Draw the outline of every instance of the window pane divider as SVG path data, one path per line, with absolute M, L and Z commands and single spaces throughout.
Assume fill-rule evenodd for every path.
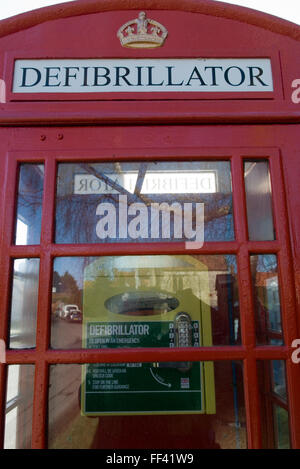
M 11 349 L 7 351 L 7 364 L 34 364 L 41 360 L 45 361 L 52 364 L 57 363 L 85 363 L 86 359 L 99 360 L 107 360 L 107 356 L 112 363 L 136 361 L 136 354 L 139 353 L 139 360 L 146 362 L 148 356 L 154 357 L 154 361 L 159 361 L 163 356 L 163 361 L 168 360 L 177 360 L 179 355 L 186 360 L 194 361 L 203 360 L 243 360 L 249 352 L 258 360 L 286 360 L 289 356 L 290 352 L 290 348 L 286 346 L 258 346 L 253 349 L 242 346 L 213 346 L 211 347 L 203 347 L 188 349 L 181 348 L 177 350 L 165 348 L 139 348 L 132 349 L 128 348 L 104 350 L 106 349 L 48 349 L 44 352 L 39 352 L 35 349 Z M 145 354 L 146 358 L 142 358 Z
M 163 254 L 197 254 L 201 255 L 218 254 L 237 254 L 242 244 L 234 241 L 221 243 L 211 242 L 204 243 L 203 247 L 199 249 L 195 249 L 187 248 L 185 243 L 120 243 L 116 244 L 112 243 L 86 244 L 53 244 L 47 245 L 47 251 L 49 251 L 52 257 L 85 256 L 131 255 L 143 254 L 148 255 Z M 255 242 L 251 241 L 243 244 L 243 248 L 252 254 L 260 253 L 267 254 L 277 253 L 282 249 L 277 241 L 263 241 Z M 39 245 L 29 246 L 12 246 L 8 248 L 10 256 L 15 258 L 32 257 L 40 257 L 42 249 Z
M 42 222 L 41 227 L 39 288 L 38 303 L 36 346 L 37 353 L 40 358 L 36 363 L 35 370 L 34 395 L 32 425 L 32 448 L 39 449 L 46 448 L 48 393 L 49 371 L 48 365 L 45 359 L 45 353 L 49 346 L 50 336 L 51 296 L 52 292 L 52 260 L 49 248 L 51 244 L 54 231 L 54 208 L 56 188 L 56 163 L 54 158 L 47 158 L 45 161 L 45 172 L 43 198 Z
M 41 361 L 45 361 L 50 364 L 61 363 L 71 364 L 72 363 L 86 363 L 87 360 L 93 363 L 124 363 L 137 361 L 137 354 L 139 362 L 166 361 L 185 361 L 240 360 L 244 359 L 247 353 L 246 347 L 238 346 L 218 346 L 214 347 L 173 348 L 136 348 L 100 349 L 49 349 L 45 352 L 41 353 L 34 350 L 9 350 L 7 359 L 8 363 L 32 363 Z
M 251 284 L 250 261 L 248 245 L 248 233 L 246 203 L 244 177 L 243 158 L 236 152 L 232 157 L 231 164 L 232 168 L 233 200 L 236 239 L 240 246 L 237 258 L 238 266 L 240 313 L 242 336 L 242 343 L 246 347 L 248 352 L 244 364 L 243 370 L 247 428 L 248 442 L 248 448 L 251 449 L 261 448 L 262 442 L 262 436 L 260 416 L 258 381 L 254 351 L 256 344 L 256 340 L 254 312 Z M 261 248 L 266 247 L 261 244 Z

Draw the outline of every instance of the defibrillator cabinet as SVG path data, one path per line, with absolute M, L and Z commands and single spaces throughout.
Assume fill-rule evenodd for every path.
M 210 306 L 205 302 L 205 295 L 208 291 L 208 271 L 204 264 L 191 256 L 170 256 L 154 256 L 145 263 L 144 256 L 108 257 L 99 258 L 87 265 L 84 274 L 83 309 L 83 347 L 90 349 L 96 348 L 137 347 L 195 347 L 212 345 Z M 186 362 L 156 363 L 92 364 L 83 366 L 82 385 L 82 411 L 83 415 L 117 414 L 144 414 L 215 413 L 214 372 L 212 362 Z M 188 287 L 193 276 L 193 289 Z

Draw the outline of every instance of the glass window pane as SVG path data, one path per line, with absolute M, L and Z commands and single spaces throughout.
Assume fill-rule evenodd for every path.
M 283 408 L 275 405 L 274 408 L 275 425 L 276 445 L 277 449 L 290 449 L 289 423 L 289 415 L 287 411 Z
M 218 345 L 233 345 L 240 344 L 240 322 L 236 257 L 231 255 L 174 255 L 155 256 L 134 256 L 72 257 L 56 258 L 54 263 L 52 303 L 52 325 L 51 344 L 53 348 L 150 347 L 192 347 Z
M 273 393 L 276 394 L 282 399 L 286 401 L 287 400 L 285 370 L 285 362 L 282 360 L 273 360 L 271 363 L 271 384 Z
M 142 242 L 191 241 L 229 241 L 234 239 L 230 162 L 207 162 L 106 163 L 60 164 L 58 170 L 56 212 L 56 243 Z
M 49 410 L 49 449 L 98 449 L 155 448 L 234 449 L 247 448 L 243 384 L 243 371 L 241 362 L 225 362 L 195 362 L 189 370 L 181 371 L 176 363 L 151 363 L 72 365 L 53 365 L 50 369 Z
M 257 341 L 257 345 L 279 345 L 283 344 L 280 298 L 278 280 L 278 275 L 277 256 L 272 254 L 263 254 L 259 255 L 252 255 L 250 258 L 251 262 L 252 280 L 254 299 L 255 314 Z
M 286 389 L 285 362 L 280 359 L 275 361 L 259 361 L 257 365 L 260 396 L 260 404 L 263 444 L 263 449 L 286 449 L 290 448 L 289 419 L 289 414 L 287 400 Z
M 244 175 L 246 195 L 246 199 L 248 223 L 248 229 L 249 239 L 254 241 L 269 240 L 275 240 L 275 234 L 273 222 L 272 199 L 272 195 L 268 161 L 259 160 L 261 161 L 248 161 L 244 163 Z
M 13 282 L 11 308 L 10 333 L 10 340 L 9 344 L 10 348 L 31 348 L 35 347 L 36 341 L 36 326 L 37 314 L 38 294 L 39 272 L 39 259 L 35 258 L 15 259 L 13 269 Z
M 5 430 L 4 449 L 30 449 L 31 443 L 33 397 L 34 375 L 34 365 L 8 365 L 8 371 L 6 405 Z
M 19 181 L 17 205 L 16 222 L 15 244 L 20 245 L 31 245 L 40 243 L 42 207 L 44 176 L 44 166 L 40 164 L 20 164 Z

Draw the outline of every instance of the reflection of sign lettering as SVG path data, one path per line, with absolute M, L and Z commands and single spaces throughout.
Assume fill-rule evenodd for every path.
M 74 177 L 74 194 L 82 195 L 99 194 L 118 194 L 119 192 L 108 185 L 107 181 L 102 180 L 92 175 L 86 174 L 76 174 Z M 128 192 L 133 194 L 138 176 L 138 171 L 132 172 L 122 173 L 121 175 L 113 174 L 106 174 L 104 175 L 110 179 Z
M 140 194 L 181 194 L 204 193 L 214 193 L 217 191 L 216 182 L 216 175 L 214 171 L 208 172 L 201 171 L 185 172 L 149 172 L 145 175 Z M 86 174 L 77 174 L 74 178 L 74 194 L 82 195 L 99 194 L 118 194 L 118 191 L 109 186 L 108 182 L 100 179 L 92 175 Z M 138 172 L 125 172 L 119 175 L 115 174 L 106 174 L 107 177 L 130 193 L 134 193 L 138 176 Z
M 63 93 L 152 92 L 248 92 L 273 92 L 273 84 L 271 64 L 270 59 L 244 59 L 240 58 L 232 59 L 195 59 L 34 59 L 15 60 L 13 87 L 13 93 Z

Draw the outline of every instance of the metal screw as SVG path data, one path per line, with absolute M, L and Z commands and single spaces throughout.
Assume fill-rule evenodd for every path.
M 58 134 L 57 138 L 58 140 L 62 140 L 64 137 L 64 135 L 62 134 Z
M 40 138 L 41 142 L 42 141 L 46 140 L 46 136 L 45 135 L 41 135 Z

